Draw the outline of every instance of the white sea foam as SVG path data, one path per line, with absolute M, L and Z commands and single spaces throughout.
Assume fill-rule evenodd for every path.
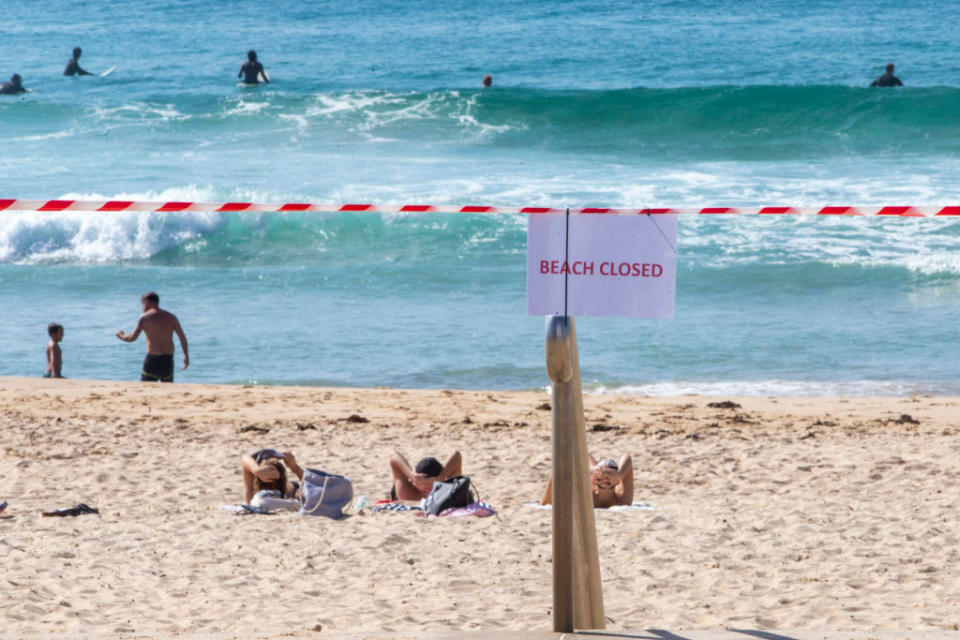
M 372 143 L 391 143 L 400 142 L 401 140 L 397 138 L 390 138 L 372 134 L 368 132 L 359 132 L 360 136 L 366 141 Z
M 227 219 L 224 214 L 212 212 L 170 213 L 138 212 L 30 212 L 4 211 L 0 218 L 0 263 L 25 263 L 64 262 L 107 263 L 130 260 L 144 260 L 170 247 L 181 247 L 188 253 L 200 252 L 206 245 L 205 236 L 219 228 Z M 93 192 L 70 192 L 59 195 L 58 199 L 100 201 L 110 200 L 158 202 L 174 201 L 203 202 L 246 201 L 251 202 L 281 202 L 310 200 L 302 194 L 241 189 L 226 190 L 190 186 L 156 191 L 105 193 Z M 240 214 L 249 222 L 254 222 L 267 214 Z
M 831 382 L 811 382 L 780 380 L 743 381 L 689 382 L 679 381 L 632 385 L 610 386 L 599 384 L 584 384 L 585 392 L 595 394 L 632 394 L 652 396 L 674 396 L 693 395 L 717 397 L 732 396 L 773 397 L 812 397 L 877 396 L 900 397 L 916 395 L 960 395 L 960 383 L 928 382 L 906 382 L 862 380 Z
M 235 115 L 251 115 L 258 114 L 270 107 L 270 102 L 250 102 L 243 99 L 240 99 L 229 108 L 225 110 L 224 115 L 228 116 Z
M 344 169 L 345 180 L 330 180 L 330 185 L 311 192 L 266 191 L 188 187 L 158 192 L 91 194 L 64 194 L 63 198 L 144 200 L 353 202 L 578 206 L 680 206 L 780 204 L 799 206 L 834 204 L 946 204 L 941 187 L 933 187 L 930 180 L 905 173 L 901 185 L 915 185 L 922 196 L 915 199 L 881 193 L 883 180 L 872 175 L 796 179 L 789 177 L 804 170 L 790 163 L 780 167 L 787 178 L 770 177 L 771 168 L 746 167 L 737 163 L 706 163 L 693 166 L 664 165 L 644 171 L 640 167 L 583 161 L 513 171 L 514 161 L 492 159 L 479 173 L 470 162 L 438 176 L 436 158 L 404 157 L 404 179 L 384 184 L 370 183 L 371 172 L 361 173 L 353 181 Z M 960 275 L 960 232 L 952 219 L 892 219 L 802 216 L 683 216 L 680 222 L 680 257 L 686 265 L 721 269 L 733 266 L 814 263 L 836 266 L 893 267 L 926 275 Z M 0 222 L 0 260 L 75 259 L 104 261 L 142 258 L 176 240 L 171 236 L 155 245 L 136 237 L 127 221 L 127 241 L 107 240 L 107 230 L 98 235 L 106 244 L 99 247 L 85 234 L 70 244 L 62 236 L 79 234 L 80 217 L 62 213 L 49 220 L 62 220 L 73 231 L 50 232 L 57 242 L 30 236 L 30 224 L 6 213 Z M 521 216 L 502 218 L 509 232 L 526 223 Z M 831 195 L 838 179 L 846 183 L 851 192 L 841 196 Z M 476 237 L 475 243 L 489 242 L 489 234 Z M 387 158 L 388 166 L 399 160 Z M 873 189 L 880 193 L 867 198 Z
M 285 121 L 291 122 L 296 125 L 300 129 L 306 129 L 309 125 L 307 118 L 305 116 L 297 114 L 281 114 L 278 116 L 280 120 Z
M 5 212 L 0 218 L 0 262 L 33 263 L 70 261 L 100 263 L 145 259 L 169 247 L 183 245 L 216 228 L 223 223 L 223 216 L 213 213 L 165 214 L 145 212 L 128 212 L 108 213 L 68 212 Z M 109 198 L 100 193 L 70 193 L 63 195 L 63 199 L 116 200 L 202 200 L 211 197 L 209 191 L 193 188 L 154 192 L 112 194 Z
M 735 265 L 817 262 L 835 266 L 898 267 L 928 275 L 941 274 L 960 275 L 960 236 L 943 231 L 958 224 L 949 220 L 937 219 L 818 218 L 814 217 L 782 218 L 762 218 L 755 216 L 725 219 L 720 222 L 692 216 L 681 223 L 680 246 L 687 249 L 686 256 L 701 266 L 722 268 Z
M 390 125 L 401 121 L 434 120 L 436 113 L 435 108 L 442 99 L 438 94 L 428 94 L 421 99 L 413 101 L 403 100 L 393 102 L 390 109 L 363 109 L 364 119 L 353 128 L 357 131 L 369 131 L 375 129 L 384 128 Z
M 170 215 L 144 212 L 101 214 L 90 212 L 36 213 L 15 212 L 4 215 L 0 222 L 0 262 L 29 263 L 71 261 L 98 263 L 145 259 L 168 247 L 183 244 L 216 227 L 222 222 L 221 216 L 207 213 Z
M 400 105 L 405 103 L 404 97 L 397 94 L 392 94 L 358 91 L 344 94 L 320 94 L 316 96 L 316 104 L 307 109 L 305 115 L 310 116 L 326 116 L 337 113 L 364 111 L 374 106 L 383 105 Z
M 178 120 L 186 120 L 191 118 L 190 114 L 185 114 L 177 110 L 173 104 L 158 105 L 139 102 L 132 102 L 116 106 L 93 105 L 92 110 L 92 116 L 98 120 L 110 122 L 124 122 L 144 120 L 157 120 L 161 121 Z
M 410 180 L 394 190 L 396 198 L 458 202 L 560 206 L 675 207 L 783 205 L 800 206 L 895 204 L 944 205 L 954 201 L 941 181 L 905 172 L 896 188 L 891 191 L 884 178 L 873 175 L 788 177 L 803 172 L 803 168 L 788 164 L 779 167 L 788 178 L 771 176 L 772 168 L 747 167 L 737 163 L 706 163 L 692 167 L 666 166 L 644 170 L 640 167 L 605 164 L 551 165 L 549 175 L 534 168 L 513 174 L 504 166 L 491 161 L 484 174 L 443 179 Z M 700 266 L 720 268 L 754 264 L 821 263 L 835 266 L 896 267 L 927 275 L 960 275 L 960 234 L 954 219 L 887 219 L 871 217 L 767 216 L 689 216 L 680 218 L 680 248 L 682 259 Z
M 402 139 L 389 134 L 392 128 L 422 122 L 442 126 L 445 121 L 454 125 L 456 129 L 474 139 L 512 130 L 512 125 L 495 125 L 481 122 L 476 115 L 477 95 L 465 97 L 456 91 L 444 91 L 422 94 L 412 92 L 401 94 L 366 91 L 356 91 L 340 94 L 321 94 L 316 96 L 316 103 L 305 110 L 303 116 L 307 118 L 331 119 L 342 122 L 346 129 L 371 141 L 380 142 Z
M 29 142 L 67 138 L 77 135 L 80 131 L 78 128 L 71 128 L 71 129 L 43 134 L 32 135 L 13 138 L 9 141 L 14 142 Z
M 473 95 L 456 106 L 458 107 L 452 114 L 453 119 L 457 121 L 464 129 L 475 131 L 482 137 L 488 136 L 500 133 L 505 133 L 515 128 L 508 124 L 495 125 L 478 121 L 476 117 L 475 112 L 477 105 L 477 95 Z M 521 125 L 516 129 L 521 130 L 528 129 L 527 125 Z

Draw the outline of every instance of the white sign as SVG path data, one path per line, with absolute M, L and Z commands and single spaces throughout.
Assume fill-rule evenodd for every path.
M 529 315 L 608 316 L 623 316 L 653 318 L 673 318 L 676 269 L 677 215 L 609 214 L 528 214 L 527 271 L 527 302 Z

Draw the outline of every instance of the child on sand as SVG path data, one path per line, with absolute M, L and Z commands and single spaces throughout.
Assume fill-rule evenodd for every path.
M 64 329 L 62 325 L 55 323 L 48 324 L 48 333 L 50 337 L 46 350 L 47 365 L 44 375 L 45 378 L 62 378 L 62 354 L 59 342 L 63 339 Z

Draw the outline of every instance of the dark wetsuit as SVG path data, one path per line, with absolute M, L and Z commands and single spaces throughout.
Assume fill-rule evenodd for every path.
M 80 67 L 77 59 L 71 59 L 68 63 L 63 73 L 64 76 L 83 75 L 93 75 L 92 73 L 88 72 Z
M 891 73 L 886 73 L 876 78 L 871 84 L 870 87 L 890 87 L 903 86 L 902 81 Z
M 14 94 L 25 93 L 26 89 L 21 85 L 16 85 L 12 83 L 8 82 L 0 83 L 0 94 L 10 95 Z
M 161 355 L 149 354 L 145 357 L 142 370 L 141 381 L 173 382 L 174 378 L 174 359 L 173 354 L 167 354 Z
M 240 75 L 244 75 L 243 82 L 246 84 L 259 84 L 259 75 L 263 72 L 264 68 L 259 61 L 248 61 L 243 64 L 240 70 Z

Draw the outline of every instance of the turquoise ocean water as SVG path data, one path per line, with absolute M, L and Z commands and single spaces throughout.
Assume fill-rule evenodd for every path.
M 960 204 L 960 58 L 953 41 L 960 5 L 930 2 L 544 2 L 215 3 L 4 0 L 0 5 L 0 79 L 18 71 L 32 92 L 22 97 L 0 96 L 0 198 L 54 198 L 428 203 L 578 206 Z M 40 375 L 48 321 L 65 324 L 64 371 L 68 377 L 136 379 L 144 347 L 117 342 L 113 332 L 134 327 L 142 291 L 155 289 L 188 330 L 193 364 L 180 381 L 520 389 L 544 387 L 543 319 L 525 315 L 525 221 L 522 217 L 425 214 L 51 214 L 0 212 L 0 375 Z M 579 319 L 583 382 L 601 392 L 796 394 L 960 394 L 960 222 L 948 220 L 681 218 L 675 320 Z M 248 48 L 256 48 L 275 83 L 253 88 L 238 88 L 235 76 Z M 60 76 L 73 46 L 84 47 L 81 64 L 95 73 L 116 66 L 109 78 Z M 908 87 L 894 91 L 864 88 L 890 59 Z M 485 73 L 495 77 L 492 90 L 479 89 Z

